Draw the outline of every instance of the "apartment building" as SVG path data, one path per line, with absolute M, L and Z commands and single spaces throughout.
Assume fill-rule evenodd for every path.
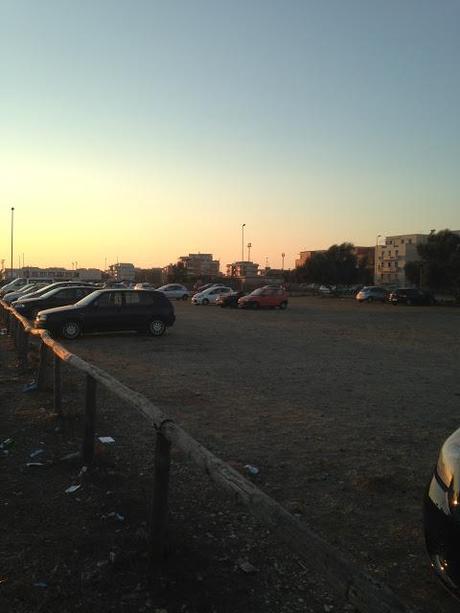
M 318 253 L 325 253 L 326 250 L 310 250 L 308 251 L 302 251 L 299 253 L 299 257 L 295 261 L 295 266 L 296 268 L 304 266 L 309 259 L 314 255 Z
M 109 266 L 108 271 L 110 276 L 115 280 L 120 282 L 122 281 L 135 282 L 135 269 L 134 264 L 130 263 L 117 263 Z
M 407 262 L 420 260 L 417 250 L 417 245 L 427 240 L 428 234 L 409 234 L 407 235 L 386 236 L 385 243 L 376 246 L 374 282 L 381 285 L 395 285 L 402 286 L 406 285 L 406 280 L 404 267 Z
M 198 277 L 217 277 L 219 274 L 220 264 L 220 260 L 214 260 L 212 254 L 202 253 L 195 254 L 190 254 L 187 256 L 181 256 L 178 261 L 183 264 L 184 268 L 189 276 Z
M 230 277 L 246 278 L 249 277 L 257 277 L 259 268 L 259 264 L 248 261 L 237 261 L 227 265 L 227 276 Z

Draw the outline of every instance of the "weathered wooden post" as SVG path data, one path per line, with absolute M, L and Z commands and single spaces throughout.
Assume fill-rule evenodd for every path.
M 169 479 L 171 455 L 171 443 L 166 439 L 162 433 L 158 431 L 156 437 L 156 441 L 154 465 L 154 483 L 152 504 L 151 511 L 151 556 L 152 562 L 160 563 L 165 557 L 167 551 L 168 541 L 168 501 Z
M 18 369 L 25 369 L 27 366 L 28 342 L 29 341 L 27 332 L 25 330 L 22 326 L 20 326 L 19 343 L 17 348 L 18 350 Z
M 42 341 L 41 343 L 39 353 L 39 362 L 37 378 L 37 386 L 38 390 L 42 391 L 46 388 L 47 368 L 47 353 L 48 353 L 46 345 Z
M 62 414 L 62 396 L 61 373 L 61 362 L 60 358 L 56 355 L 54 355 L 54 380 L 53 384 L 54 406 L 54 410 L 60 417 Z
M 96 381 L 89 373 L 86 377 L 86 391 L 85 414 L 85 426 L 82 450 L 82 455 L 83 463 L 87 466 L 91 464 L 94 458 L 95 446 L 95 433 L 96 411 Z

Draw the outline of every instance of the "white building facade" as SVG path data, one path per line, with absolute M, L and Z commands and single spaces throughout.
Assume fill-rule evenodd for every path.
M 420 260 L 417 250 L 417 245 L 427 240 L 428 234 L 409 234 L 407 235 L 386 236 L 384 244 L 380 244 L 376 246 L 374 281 L 376 285 L 396 285 L 402 287 L 406 285 L 406 279 L 404 267 L 407 262 Z

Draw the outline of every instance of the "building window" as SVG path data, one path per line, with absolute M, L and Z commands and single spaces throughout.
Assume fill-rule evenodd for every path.
M 404 239 L 401 239 L 401 244 L 404 244 L 405 240 L 404 242 Z
M 408 243 L 411 244 L 412 244 L 412 239 L 408 239 Z
M 398 256 L 399 254 L 399 250 L 395 250 L 395 256 Z

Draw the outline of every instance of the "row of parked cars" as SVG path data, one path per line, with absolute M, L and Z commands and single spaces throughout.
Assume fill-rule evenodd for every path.
M 64 281 L 45 285 L 39 283 L 23 285 L 19 290 L 8 292 L 8 286 L 4 286 L 0 292 L 0 297 L 6 302 L 12 305 L 18 313 L 29 319 L 34 320 L 34 327 L 46 329 L 53 334 L 62 336 L 67 339 L 77 338 L 83 332 L 125 330 L 147 331 L 154 336 L 161 336 L 168 326 L 173 326 L 175 319 L 175 312 L 170 299 L 183 300 L 189 297 L 188 290 L 179 284 L 170 284 L 154 290 L 144 284 L 129 288 L 122 286 L 103 288 L 90 283 Z M 194 294 L 192 300 L 194 304 L 217 304 L 224 308 L 235 307 L 256 309 L 263 308 L 287 308 L 288 298 L 284 289 L 278 286 L 263 286 L 246 295 L 227 286 L 210 284 Z
M 415 288 L 401 288 L 390 291 L 380 286 L 365 286 L 356 295 L 356 299 L 361 303 L 365 302 L 369 303 L 376 302 L 388 302 L 394 305 L 402 304 L 411 305 L 433 305 L 437 302 L 431 293 Z
M 174 325 L 175 317 L 173 305 L 163 292 L 143 289 L 115 288 L 99 288 L 94 285 L 65 281 L 51 284 L 40 288 L 35 292 L 21 293 L 10 303 L 18 313 L 34 321 L 35 328 L 44 328 L 54 335 L 60 335 L 67 339 L 75 339 L 83 332 L 97 332 L 127 330 L 134 330 L 147 332 L 154 336 L 161 336 L 169 326 Z M 6 301 L 8 294 L 3 294 L 2 299 Z

